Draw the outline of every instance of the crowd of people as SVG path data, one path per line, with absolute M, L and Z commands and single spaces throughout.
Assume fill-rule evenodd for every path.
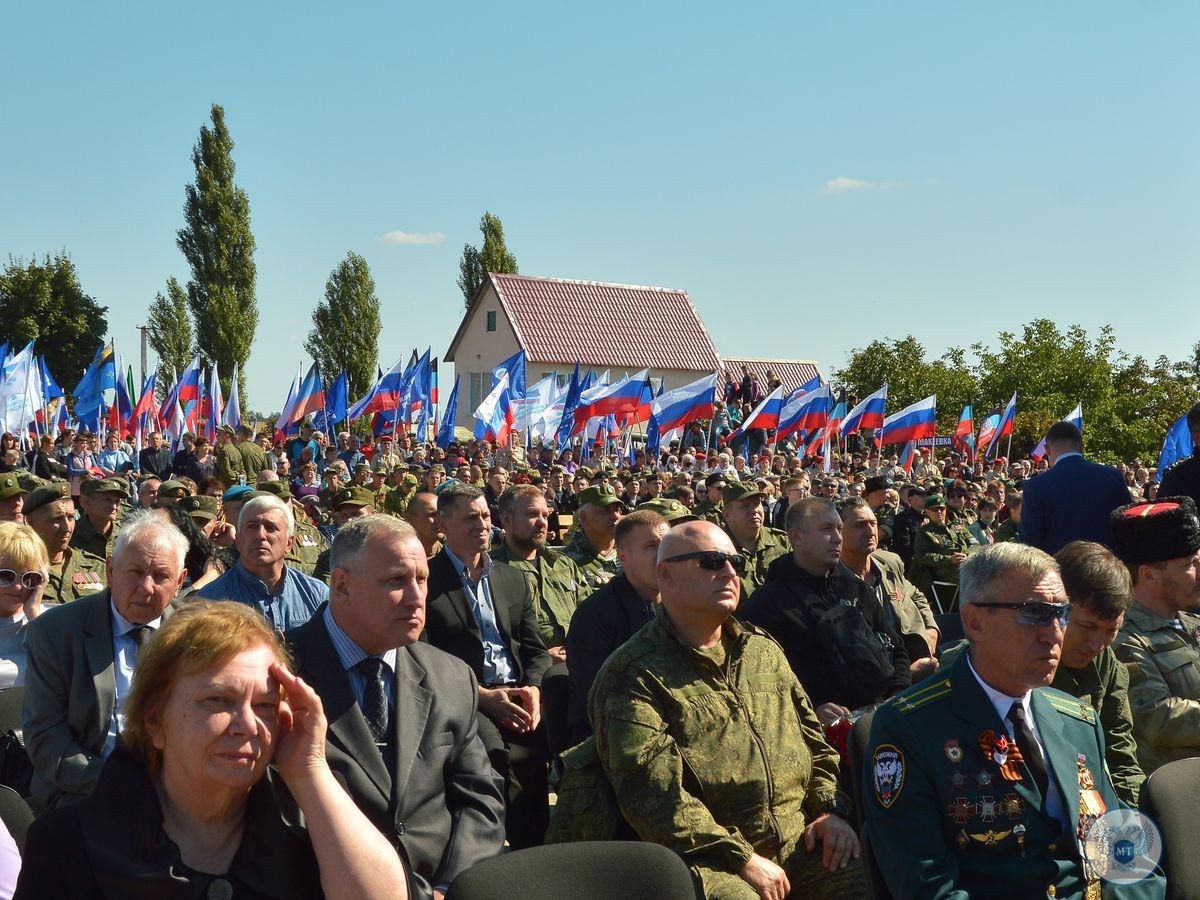
M 0 689 L 24 691 L 18 741 L 4 743 L 1 774 L 37 814 L 21 853 L 0 828 L 0 888 L 14 896 L 442 897 L 458 874 L 504 852 L 583 840 L 656 842 L 677 853 L 702 898 L 862 897 L 876 883 L 896 896 L 1099 897 L 1101 866 L 1082 849 L 1089 827 L 1108 810 L 1137 806 L 1145 776 L 1173 760 L 1200 755 L 1200 458 L 1189 458 L 1165 473 L 1087 462 L 1079 429 L 1064 421 L 1048 430 L 1045 460 L 975 460 L 926 450 L 910 469 L 869 449 L 814 462 L 763 441 L 708 448 L 701 436 L 722 433 L 717 423 L 688 431 L 654 459 L 494 446 L 478 439 L 432 447 L 404 433 L 325 435 L 306 425 L 292 438 L 220 426 L 215 443 L 187 434 L 173 451 L 157 433 L 138 454 L 116 434 L 67 433 L 24 454 L 7 434 L 0 447 Z M 772 388 L 749 374 L 726 398 L 745 405 Z M 1153 873 L 1120 895 L 1162 897 L 1163 879 Z M 860 720 L 868 738 L 857 752 L 846 734 Z M 1200 447 L 1200 403 L 1187 420 Z M 538 896 L 535 885 L 513 885 L 511 896 Z

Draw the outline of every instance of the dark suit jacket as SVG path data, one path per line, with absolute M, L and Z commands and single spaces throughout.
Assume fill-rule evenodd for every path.
M 501 785 L 477 733 L 477 681 L 462 663 L 437 649 L 421 643 L 397 650 L 393 727 L 394 767 L 389 771 L 362 714 L 323 620 L 325 605 L 307 622 L 286 634 L 296 657 L 297 672 L 321 695 L 329 725 L 325 750 L 330 766 L 359 807 L 387 838 L 403 847 L 418 892 L 431 897 L 432 886 L 448 883 L 461 871 L 479 861 L 499 855 L 504 843 L 504 806 Z
M 430 561 L 425 636 L 428 642 L 466 662 L 478 680 L 482 680 L 483 652 L 481 633 L 459 575 L 443 548 Z M 502 563 L 493 563 L 489 580 L 497 624 L 516 666 L 518 684 L 525 686 L 538 686 L 551 661 L 541 638 L 532 599 L 525 576 L 520 570 Z
M 1089 540 L 1111 546 L 1109 516 L 1113 509 L 1130 502 L 1130 495 L 1121 475 L 1111 467 L 1089 462 L 1078 456 L 1062 458 L 1048 471 L 1029 480 L 1024 485 L 1019 540 L 1053 554 L 1073 540 Z
M 109 590 L 104 590 L 65 604 L 52 607 L 30 623 L 26 633 L 27 669 L 23 711 L 23 737 L 35 769 L 29 801 L 35 812 L 77 801 L 91 793 L 103 762 L 102 753 L 117 700 Z M 164 619 L 172 613 L 172 607 L 166 608 Z

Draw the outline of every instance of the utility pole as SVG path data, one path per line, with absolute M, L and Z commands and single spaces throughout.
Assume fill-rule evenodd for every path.
M 136 328 L 140 331 L 140 345 L 141 355 L 140 359 L 141 369 L 141 382 L 138 386 L 139 392 L 145 384 L 147 373 L 147 332 L 148 326 L 144 325 L 140 325 Z

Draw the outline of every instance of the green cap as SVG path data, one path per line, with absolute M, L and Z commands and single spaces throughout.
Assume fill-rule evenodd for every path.
M 178 505 L 180 509 L 193 518 L 203 519 L 208 521 L 215 520 L 218 514 L 218 499 L 214 497 L 205 495 L 184 497 Z
M 35 489 L 26 499 L 23 506 L 23 510 L 26 515 L 47 504 L 62 500 L 71 498 L 70 487 L 69 483 L 64 481 L 50 483 Z
M 16 474 L 11 472 L 0 475 L 0 500 L 9 500 L 21 494 L 28 493 L 27 489 L 23 487 L 19 478 Z
M 722 492 L 722 499 L 726 504 L 756 497 L 761 498 L 765 497 L 765 493 L 754 484 L 733 480 L 728 480 Z
M 22 470 L 17 472 L 12 473 L 17 479 L 24 492 L 31 492 L 37 488 L 52 482 L 36 476 L 26 471 Z
M 292 495 L 287 481 L 280 479 L 279 480 L 262 482 L 256 486 L 256 490 L 260 492 L 265 492 L 274 495 L 283 499 L 290 499 Z
M 427 471 L 432 472 L 439 472 L 446 475 L 446 470 L 445 466 L 441 463 L 436 463 L 429 467 Z
M 401 483 L 411 488 L 416 487 L 419 482 L 416 476 L 410 473 L 405 475 L 401 480 Z
M 158 495 L 159 497 L 176 498 L 191 496 L 191 491 L 186 485 L 179 481 L 171 479 L 160 484 Z
M 579 493 L 578 498 L 580 506 L 586 505 L 609 506 L 616 504 L 624 505 L 611 485 L 602 485 L 598 484 L 589 487 Z
M 216 431 L 218 433 L 223 433 L 234 437 L 236 433 L 233 427 L 227 424 L 222 424 L 217 426 Z
M 361 487 L 352 487 L 339 490 L 334 496 L 330 506 L 332 510 L 344 505 L 353 506 L 374 506 L 375 496 L 371 490 Z
M 933 493 L 927 497 L 924 504 L 924 508 L 943 508 L 947 505 L 944 496 L 939 493 Z
M 83 481 L 81 485 L 81 495 L 88 496 L 99 493 L 118 493 L 126 499 L 130 496 L 124 479 L 110 477 L 102 479 L 94 479 Z
M 647 510 L 657 513 L 662 516 L 672 525 L 698 519 L 687 506 L 677 499 L 660 497 L 643 503 L 638 506 L 637 510 Z

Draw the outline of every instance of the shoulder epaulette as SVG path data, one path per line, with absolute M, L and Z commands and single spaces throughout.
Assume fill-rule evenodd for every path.
M 1081 720 L 1090 724 L 1094 724 L 1097 716 L 1095 708 L 1089 704 L 1069 694 L 1051 689 L 1043 689 L 1042 694 L 1054 709 L 1064 714 Z
M 952 689 L 949 675 L 945 677 L 935 679 L 930 683 L 915 689 L 910 690 L 894 698 L 890 701 L 899 712 L 907 714 L 912 712 L 933 701 L 949 696 Z

